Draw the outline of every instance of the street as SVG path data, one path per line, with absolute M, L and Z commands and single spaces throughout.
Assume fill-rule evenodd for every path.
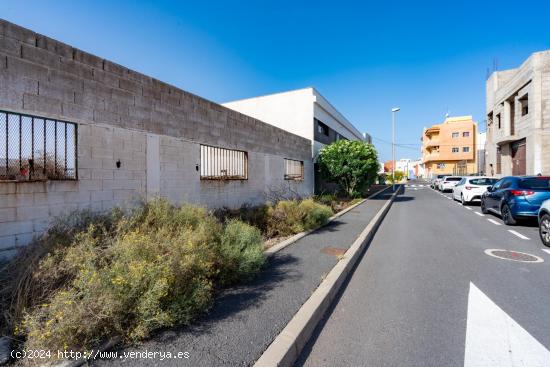
M 429 188 L 426 182 L 409 182 L 402 195 L 397 198 L 360 262 L 332 308 L 318 327 L 295 365 L 303 366 L 550 366 L 550 281 L 550 251 L 542 245 L 535 224 L 524 224 L 512 227 L 503 225 L 500 217 L 481 214 L 479 204 L 464 206 L 452 200 L 450 193 L 441 194 Z M 484 252 L 489 249 L 505 249 L 531 254 L 533 262 L 511 261 L 490 256 Z M 521 254 L 513 252 L 513 258 L 524 258 Z

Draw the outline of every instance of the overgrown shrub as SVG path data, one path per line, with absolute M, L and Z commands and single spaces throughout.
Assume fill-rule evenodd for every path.
M 316 202 L 312 199 L 301 200 L 303 201 L 291 200 L 283 200 L 274 205 L 269 206 L 268 210 L 267 233 L 268 237 L 286 236 L 298 233 L 325 224 L 333 213 L 331 209 L 327 206 Z
M 26 338 L 26 349 L 74 349 L 88 348 L 109 337 L 119 335 L 130 341 L 142 339 L 158 328 L 187 323 L 210 306 L 215 288 L 253 277 L 264 263 L 261 235 L 258 230 L 235 219 L 223 224 L 201 207 L 187 205 L 176 207 L 159 198 L 126 213 L 116 211 L 107 216 L 108 220 L 93 220 L 61 246 L 52 246 L 46 256 L 42 257 L 26 286 L 27 290 L 39 284 L 46 285 L 50 292 L 40 297 L 40 304 L 29 298 L 24 305 L 25 312 L 17 321 L 18 332 Z

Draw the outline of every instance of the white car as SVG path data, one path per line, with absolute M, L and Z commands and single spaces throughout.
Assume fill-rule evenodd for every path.
M 438 189 L 443 192 L 449 191 L 452 190 L 457 183 L 462 180 L 462 176 L 446 176 L 439 182 Z
M 470 202 L 481 201 L 481 197 L 485 191 L 486 192 L 488 187 L 491 186 L 499 180 L 497 179 L 484 176 L 467 176 L 469 177 L 464 177 L 453 187 L 452 196 L 454 200 L 459 200 L 464 205 Z

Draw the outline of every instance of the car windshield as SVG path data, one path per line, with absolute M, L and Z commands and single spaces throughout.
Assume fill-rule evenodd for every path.
M 525 189 L 537 189 L 550 190 L 550 177 L 532 177 L 534 178 L 529 178 L 521 179 L 519 183 L 519 187 Z
M 438 175 L 437 178 L 439 179 L 441 179 L 447 176 L 444 175 Z
M 459 177 L 449 177 L 444 180 L 446 181 L 459 181 L 463 178 Z
M 470 178 L 469 183 L 475 185 L 488 186 L 492 185 L 497 182 L 497 179 L 493 178 L 479 178 L 475 179 L 471 179 Z

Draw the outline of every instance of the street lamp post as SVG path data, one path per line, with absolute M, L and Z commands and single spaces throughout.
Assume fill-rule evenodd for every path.
M 392 109 L 392 182 L 393 186 L 392 189 L 395 193 L 395 140 L 395 121 L 396 113 L 401 109 L 397 107 L 393 108 Z

